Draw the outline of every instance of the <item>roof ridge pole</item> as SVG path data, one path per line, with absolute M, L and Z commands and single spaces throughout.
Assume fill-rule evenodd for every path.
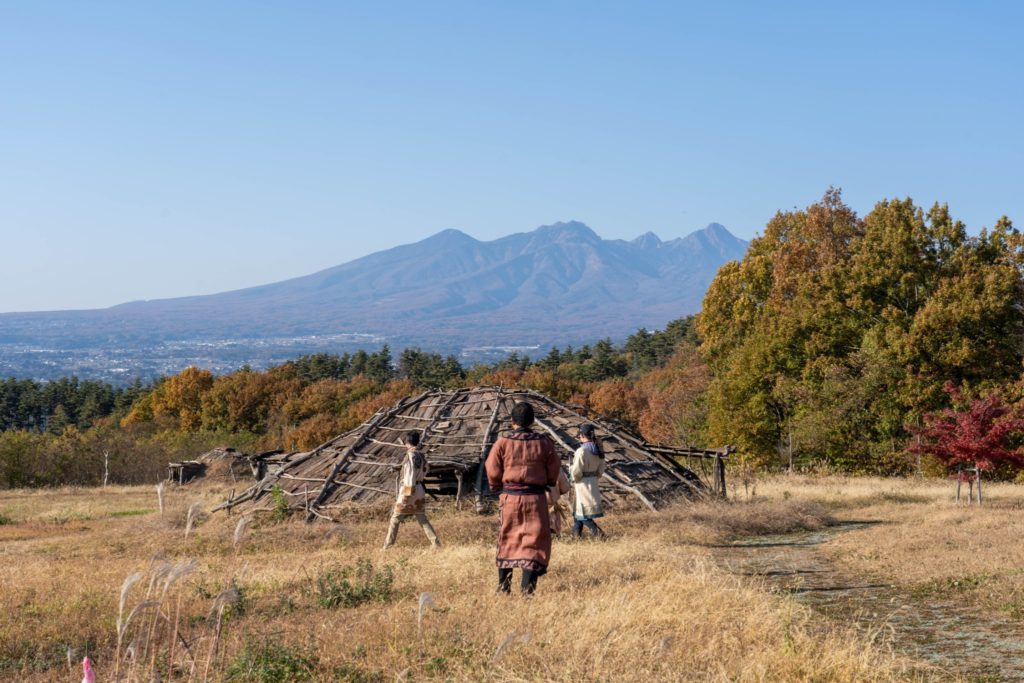
M 504 402 L 504 398 L 501 385 L 495 387 L 495 406 L 485 431 L 481 453 L 479 459 L 476 485 L 477 491 L 477 497 L 476 510 L 479 514 L 483 512 L 483 498 L 484 494 L 483 485 L 485 462 L 492 444 L 491 435 L 500 408 Z
M 383 410 L 372 420 L 366 426 L 363 432 L 339 457 L 323 485 L 317 497 L 310 506 L 310 513 L 306 518 L 307 523 L 311 522 L 316 518 L 315 509 L 324 503 L 334 488 L 332 484 L 336 485 L 335 478 L 357 447 L 361 446 L 367 435 L 374 427 L 386 418 L 395 414 L 409 405 L 422 401 L 430 392 L 424 392 L 413 400 L 408 401 L 402 400 L 390 410 Z M 324 444 L 321 448 L 328 445 Z

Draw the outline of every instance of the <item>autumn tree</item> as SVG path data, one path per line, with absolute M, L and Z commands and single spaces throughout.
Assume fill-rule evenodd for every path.
M 923 427 L 909 426 L 910 431 L 920 437 L 920 442 L 910 447 L 911 452 L 932 456 L 951 471 L 965 466 L 985 471 L 1002 464 L 1017 468 L 1024 466 L 1024 456 L 1010 445 L 1010 438 L 1024 432 L 1024 415 L 1007 405 L 996 391 L 985 397 L 966 400 L 953 382 L 946 382 L 943 388 L 952 400 L 954 407 L 928 413 L 924 417 Z
M 814 356 L 836 354 L 856 344 L 848 313 L 839 295 L 842 285 L 841 273 L 849 258 L 849 246 L 864 230 L 855 213 L 842 202 L 838 191 L 830 190 L 822 200 L 803 211 L 781 212 L 768 223 L 763 236 L 753 241 L 744 260 L 723 265 L 709 289 L 698 324 L 704 354 L 714 377 L 709 389 L 709 430 L 713 441 L 735 444 L 765 464 L 778 463 L 778 455 L 786 440 L 786 424 L 797 407 L 779 393 L 780 377 L 798 378 Z
M 266 431 L 275 411 L 289 399 L 299 394 L 301 387 L 301 381 L 294 378 L 288 368 L 274 369 L 262 373 L 244 368 L 233 373 L 218 377 L 203 398 L 201 426 L 208 430 L 244 431 L 259 433 Z
M 586 402 L 591 410 L 599 414 L 613 419 L 635 429 L 638 428 L 642 415 L 648 403 L 648 398 L 635 382 L 621 378 L 614 378 L 597 383 L 590 388 Z
M 214 375 L 208 370 L 190 366 L 176 375 L 169 377 L 156 388 L 152 395 L 149 408 L 154 419 L 166 417 L 176 420 L 181 429 L 194 430 L 200 426 L 202 419 L 202 396 L 212 388 L 214 381 Z
M 683 343 L 665 366 L 652 371 L 641 378 L 635 391 L 645 397 L 646 404 L 639 414 L 638 425 L 644 437 L 654 442 L 687 447 L 700 447 L 706 445 L 707 410 L 707 393 L 711 378 L 710 369 L 693 344 Z
M 279 413 L 279 418 L 282 423 L 293 426 L 318 415 L 337 416 L 343 415 L 347 409 L 357 402 L 377 392 L 379 388 L 377 384 L 365 376 L 361 375 L 349 380 L 327 379 L 316 382 L 305 387 L 298 395 L 292 396 L 282 404 Z

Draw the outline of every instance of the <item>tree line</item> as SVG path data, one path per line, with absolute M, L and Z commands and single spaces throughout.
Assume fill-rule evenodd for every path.
M 882 200 L 863 218 L 844 203 L 838 191 L 830 190 L 820 201 L 802 210 L 779 212 L 751 244 L 743 260 L 722 266 L 708 291 L 698 325 L 702 355 L 710 369 L 707 432 L 711 440 L 735 443 L 753 462 L 766 467 L 826 467 L 849 472 L 906 473 L 915 461 L 907 455 L 915 429 L 952 403 L 951 394 L 943 388 L 952 385 L 966 398 L 998 393 L 1019 404 L 1024 353 L 1024 241 L 1007 217 L 973 237 L 943 204 L 925 210 L 908 199 Z
M 595 403 L 610 416 L 638 425 L 644 402 L 632 380 L 670 362 L 680 342 L 695 340 L 695 320 L 691 317 L 674 321 L 658 332 L 641 329 L 619 346 L 606 339 L 576 348 L 552 349 L 537 361 L 514 353 L 497 363 L 463 366 L 456 357 L 407 347 L 394 359 L 387 344 L 377 351 L 338 354 L 320 353 L 303 356 L 260 372 L 248 367 L 221 376 L 195 366 L 144 385 L 116 388 L 102 382 L 70 378 L 47 383 L 10 379 L 3 382 L 0 397 L 0 486 L 47 485 L 65 483 L 94 484 L 102 477 L 102 461 L 112 463 L 113 481 L 134 482 L 158 478 L 169 460 L 188 459 L 215 445 L 230 445 L 243 450 L 312 448 L 368 419 L 376 410 L 418 390 L 492 384 L 533 388 L 584 405 Z

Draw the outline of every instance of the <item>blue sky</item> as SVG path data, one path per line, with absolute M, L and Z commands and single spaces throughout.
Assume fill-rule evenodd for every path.
M 1020 3 L 620 3 L 12 2 L 0 2 L 0 311 L 101 307 L 129 300 L 216 292 L 301 275 L 454 227 L 485 240 L 560 220 L 581 219 L 606 238 L 631 238 L 651 229 L 668 240 L 717 220 L 745 239 L 757 233 L 776 210 L 807 205 L 835 184 L 861 213 L 884 197 L 911 196 L 921 205 L 943 200 L 974 231 L 1007 213 L 1024 228 L 1024 63 L 1018 43 L 1024 14 Z

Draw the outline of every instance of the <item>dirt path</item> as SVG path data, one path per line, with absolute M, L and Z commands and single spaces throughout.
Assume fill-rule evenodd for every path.
M 916 599 L 904 590 L 869 577 L 846 575 L 836 569 L 819 547 L 838 534 L 863 528 L 865 523 L 849 523 L 825 531 L 762 537 L 712 549 L 712 556 L 716 563 L 734 573 L 756 577 L 772 590 L 793 595 L 797 600 L 834 619 L 854 623 L 870 632 L 877 632 L 898 652 L 930 663 L 954 675 L 958 674 L 975 681 L 1024 681 L 1024 628 L 994 615 L 986 615 L 950 600 Z

